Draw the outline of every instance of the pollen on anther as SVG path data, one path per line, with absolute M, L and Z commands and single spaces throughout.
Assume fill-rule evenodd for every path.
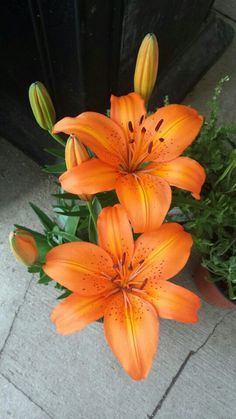
M 131 121 L 129 121 L 128 124 L 128 128 L 130 132 L 134 132 L 133 125 Z
M 148 153 L 150 154 L 152 150 L 153 146 L 153 141 L 151 141 L 148 146 Z
M 155 131 L 158 131 L 160 128 L 164 120 L 162 118 L 157 124 L 155 128 Z
M 126 252 L 124 252 L 122 256 L 122 261 L 121 262 L 123 266 L 125 264 L 126 256 Z
M 141 125 L 144 119 L 144 115 L 142 115 L 139 122 L 139 125 Z
M 146 132 L 146 128 L 144 127 L 142 127 L 141 132 L 143 134 L 147 133 Z
M 160 142 L 164 142 L 165 141 L 164 138 L 159 138 L 159 139 Z

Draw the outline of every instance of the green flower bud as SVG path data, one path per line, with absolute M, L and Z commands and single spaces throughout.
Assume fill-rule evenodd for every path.
M 35 82 L 30 85 L 29 90 L 29 99 L 32 111 L 37 122 L 41 128 L 47 130 L 51 131 L 52 128 L 55 123 L 56 119 L 56 115 L 54 107 L 51 99 L 43 83 L 39 82 Z

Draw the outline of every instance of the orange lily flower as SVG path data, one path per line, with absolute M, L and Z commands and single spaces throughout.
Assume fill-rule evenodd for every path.
M 98 218 L 98 228 L 99 246 L 91 243 L 83 242 L 67 243 L 56 247 L 49 251 L 43 268 L 47 275 L 72 291 L 72 294 L 68 297 L 53 310 L 51 318 L 56 325 L 58 333 L 66 335 L 79 331 L 88 324 L 104 316 L 104 331 L 109 345 L 126 371 L 133 379 L 138 380 L 145 378 L 149 373 L 157 348 L 159 332 L 159 317 L 187 323 L 194 323 L 198 321 L 197 312 L 200 306 L 199 298 L 188 290 L 167 281 L 181 270 L 185 264 L 189 256 L 193 238 L 181 226 L 175 223 L 163 224 L 157 232 L 144 233 L 134 242 L 131 227 L 126 213 L 123 207 L 119 204 L 112 207 L 108 207 L 102 210 Z
M 169 209 L 171 202 L 171 185 L 191 191 L 196 200 L 200 198 L 200 191 L 205 179 L 204 169 L 196 161 L 186 157 L 179 157 L 186 147 L 190 145 L 197 135 L 203 123 L 203 119 L 194 109 L 181 105 L 171 105 L 160 108 L 152 115 L 147 118 L 143 99 L 136 93 L 131 93 L 125 96 L 117 97 L 111 96 L 111 118 L 95 112 L 85 112 L 74 118 L 66 117 L 59 121 L 53 128 L 54 133 L 63 131 L 68 134 L 75 133 L 82 143 L 91 148 L 97 156 L 68 171 L 59 178 L 64 190 L 76 194 L 91 194 L 116 189 L 119 200 L 126 210 L 135 232 L 153 231 L 161 225 Z

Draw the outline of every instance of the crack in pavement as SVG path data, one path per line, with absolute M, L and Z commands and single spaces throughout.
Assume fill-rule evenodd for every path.
M 47 412 L 36 402 L 26 393 L 20 388 L 13 383 L 10 379 L 1 372 L 0 371 L 0 375 L 6 380 L 17 390 L 22 394 L 32 403 L 36 406 L 50 419 L 55 419 Z
M 227 14 L 220 10 L 215 7 L 212 9 L 217 12 L 217 13 L 230 20 L 234 23 L 236 23 L 236 19 L 235 19 Z
M 24 293 L 22 301 L 19 305 L 16 311 L 15 312 L 10 328 L 5 340 L 2 347 L 0 351 L 0 360 L 1 358 L 1 357 L 7 344 L 8 340 L 9 339 L 15 323 L 17 317 L 24 303 L 30 286 L 32 279 L 32 277 L 29 281 L 28 286 L 27 284 L 26 289 Z
M 191 350 L 188 354 L 183 362 L 175 375 L 172 379 L 169 385 L 165 391 L 162 397 L 153 411 L 150 415 L 146 414 L 149 419 L 153 419 L 161 409 L 162 405 L 172 388 L 175 384 L 191 357 L 197 354 L 208 342 L 210 338 L 214 335 L 215 331 L 217 328 L 224 320 L 228 315 L 232 314 L 232 312 L 227 312 L 215 325 L 203 343 L 195 350 Z

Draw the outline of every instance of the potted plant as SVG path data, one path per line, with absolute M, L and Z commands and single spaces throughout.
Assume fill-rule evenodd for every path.
M 236 151 L 233 136 L 236 132 L 236 128 L 232 126 L 218 126 L 219 102 L 219 97 L 224 82 L 228 80 L 226 76 L 217 86 L 211 104 L 211 113 L 209 119 L 205 124 L 198 138 L 185 154 L 198 160 L 206 170 L 206 180 L 201 193 L 201 201 L 191 201 L 182 190 L 176 190 L 172 205 L 181 207 L 181 213 L 172 212 L 171 219 L 181 220 L 185 227 L 193 235 L 195 247 L 202 255 L 201 264 L 194 278 L 197 286 L 207 301 L 222 307 L 236 308 L 236 181 L 235 177 L 236 159 Z

